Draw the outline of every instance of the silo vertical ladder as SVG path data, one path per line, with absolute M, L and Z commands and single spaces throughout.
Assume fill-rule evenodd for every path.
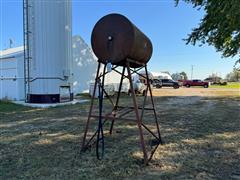
M 24 39 L 24 77 L 25 95 L 25 102 L 28 102 L 28 95 L 30 91 L 30 75 L 29 71 L 30 61 L 32 58 L 30 54 L 29 43 L 29 35 L 32 33 L 29 30 L 29 8 L 31 8 L 31 6 L 29 4 L 29 0 L 23 0 L 23 29 L 24 35 L 23 33 Z

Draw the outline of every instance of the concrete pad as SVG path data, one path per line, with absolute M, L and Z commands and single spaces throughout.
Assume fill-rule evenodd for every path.
M 74 99 L 73 101 L 58 103 L 45 104 L 31 103 L 27 103 L 23 101 L 14 101 L 15 104 L 17 104 L 30 107 L 43 108 L 47 108 L 60 106 L 71 105 L 81 103 L 87 102 L 90 100 L 86 100 Z

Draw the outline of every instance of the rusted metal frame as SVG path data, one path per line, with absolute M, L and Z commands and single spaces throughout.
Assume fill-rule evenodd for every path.
M 152 158 L 159 145 L 158 143 L 153 150 L 152 150 L 150 155 L 147 161 L 147 165 L 149 161 L 151 161 Z
M 107 114 L 106 115 L 106 116 L 110 116 L 111 115 L 115 117 L 121 117 L 127 114 L 132 111 L 134 110 L 132 109 L 130 109 L 126 107 L 127 108 L 123 108 L 119 110 L 114 110 L 111 112 Z
M 113 101 L 106 91 L 105 90 L 103 86 L 105 85 L 101 85 L 101 87 L 103 91 L 107 98 L 114 107 L 114 102 Z
M 103 102 L 104 88 L 106 72 L 106 64 L 104 64 L 104 66 L 102 80 L 101 79 L 101 78 L 98 79 L 99 83 L 99 100 L 98 98 L 99 104 L 99 114 L 98 123 L 97 134 L 96 147 L 96 151 L 97 159 L 101 160 L 103 158 L 104 152 L 104 140 L 103 121 L 102 123 L 103 117 L 102 115 L 103 111 Z M 101 152 L 101 156 L 100 153 L 100 151 Z M 100 145 L 100 149 L 99 147 Z M 101 151 L 100 150 L 101 148 Z
M 146 79 L 147 78 L 143 75 L 137 72 L 143 68 L 145 67 L 142 67 L 136 70 L 134 69 L 135 70 L 131 69 L 133 75 L 135 73 L 141 77 Z
M 141 67 L 140 67 L 136 69 L 134 68 L 135 69 L 130 68 L 131 74 L 132 75 L 135 73 L 144 78 L 146 78 L 144 76 L 138 73 L 138 71 L 139 71 L 145 67 L 143 66 Z M 124 76 L 127 78 L 129 77 Z M 128 58 L 128 60 L 129 60 L 129 59 Z
M 134 69 L 129 69 L 131 70 L 131 74 L 134 74 L 135 73 L 144 78 L 146 78 L 144 76 L 138 73 L 138 71 L 142 69 L 143 68 L 145 67 L 141 67 L 137 69 L 132 70 Z M 117 71 L 119 70 L 114 69 L 114 71 L 121 75 L 122 75 L 121 72 Z M 127 78 L 128 80 L 128 76 L 124 75 L 123 74 L 124 78 Z
M 117 110 L 117 107 L 118 105 L 121 92 L 123 80 L 125 72 L 125 67 L 123 67 L 122 74 L 120 81 L 120 83 L 117 96 L 116 102 L 112 111 L 112 112 Z M 109 133 L 110 132 L 111 135 L 112 133 L 113 127 L 115 120 L 114 118 L 111 123 L 110 129 Z M 115 115 L 114 116 L 115 118 Z
M 84 148 L 85 150 L 87 148 L 93 139 L 97 134 L 97 129 L 95 132 L 90 139 L 89 139 Z M 107 120 L 106 118 L 103 123 L 103 126 Z M 99 118 L 99 116 L 94 117 L 97 118 Z M 95 142 L 93 144 L 97 142 L 95 140 Z M 93 117 L 92 115 L 91 117 Z
M 142 66 L 138 68 L 130 68 L 131 72 L 131 74 L 137 73 L 139 71 L 145 67 L 143 66 Z
M 115 111 L 113 110 L 110 112 L 106 114 L 105 113 L 105 117 L 109 117 L 113 116 L 116 117 L 116 115 L 125 109 L 129 109 L 127 108 L 122 108 L 118 111 Z M 114 108 L 113 107 L 113 109 L 114 109 Z M 131 109 L 131 111 L 132 111 L 132 110 Z M 121 115 L 121 114 L 120 113 L 120 115 Z M 95 117 L 95 116 L 94 115 L 94 117 Z M 119 117 L 119 116 L 118 115 L 118 117 Z
M 104 84 L 101 84 L 101 87 L 103 91 L 107 98 L 114 107 L 114 102 L 113 101 L 106 91 L 104 87 Z M 98 80 L 99 79 L 102 77 L 106 77 L 104 76 L 110 72 L 108 72 L 104 71 L 103 73 L 98 76 Z M 106 64 L 104 64 L 104 68 L 106 68 Z M 114 67 L 115 68 L 118 66 Z
M 114 108 L 117 108 L 118 106 L 120 96 L 123 82 L 123 76 L 125 72 L 125 67 L 123 67 L 122 74 L 120 81 L 119 90 L 118 88 L 118 93 L 116 101 Z
M 147 95 L 149 88 L 149 86 L 147 86 L 146 92 L 144 96 L 144 99 L 142 107 L 143 107 L 141 113 L 141 121 L 142 121 L 144 113 L 144 108 L 146 103 Z M 149 83 L 148 78 L 147 80 L 147 85 Z M 144 77 L 145 78 L 146 80 L 146 77 Z M 147 72 L 146 71 L 146 73 L 147 73 Z
M 122 77 L 123 75 L 123 79 L 126 78 L 127 78 L 129 77 L 125 75 L 118 71 L 119 70 L 114 69 L 113 71 L 114 71 L 121 75 Z
M 102 116 L 103 119 L 105 119 L 104 124 L 105 122 L 105 121 L 110 120 L 120 120 L 132 122 L 136 120 L 136 119 L 121 118 L 123 117 L 123 116 L 129 113 L 129 112 L 124 113 L 123 115 L 116 117 L 106 116 Z M 143 123 L 142 122 L 142 126 L 150 133 L 158 140 L 161 140 L 153 133 L 155 132 L 153 132 Z M 95 118 L 99 118 L 99 116 L 97 115 L 93 115 L 90 117 L 97 119 Z
M 146 150 L 146 148 L 144 140 L 141 120 L 139 114 L 137 102 L 136 97 L 136 95 L 133 88 L 133 83 L 132 81 L 130 67 L 129 61 L 128 59 L 126 63 L 127 65 L 128 77 L 130 84 L 130 88 L 133 94 L 132 96 L 133 102 L 135 108 L 136 120 L 139 130 L 140 141 L 143 153 L 144 163 L 146 166 L 147 164 L 148 156 Z
M 128 109 L 127 111 L 117 116 L 119 118 L 120 118 L 128 114 L 134 110 L 132 109 Z
M 150 133 L 158 140 L 161 140 L 153 133 L 155 132 L 153 132 L 143 123 L 142 122 L 142 126 Z
M 116 120 L 121 120 L 125 121 L 134 122 L 136 121 L 136 119 L 124 118 L 119 117 L 107 116 L 103 116 L 102 115 L 103 119 L 111 120 L 115 119 Z M 90 117 L 94 118 L 98 118 L 99 116 L 97 115 L 93 115 Z
M 154 113 L 155 121 L 157 128 L 159 138 L 161 145 L 162 143 L 162 141 L 160 132 L 160 128 L 157 120 L 157 116 L 156 112 L 153 98 L 152 93 L 151 87 L 150 84 L 151 83 L 147 83 L 148 87 L 149 87 L 150 96 L 153 109 Z M 149 78 L 148 73 L 147 73 L 146 74 L 147 82 L 148 82 L 149 82 Z M 145 67 L 145 71 L 147 72 L 147 65 Z
M 148 80 L 146 76 L 145 79 L 147 79 L 147 85 L 146 94 L 145 94 L 143 103 L 142 108 L 143 106 L 141 113 L 141 121 L 143 121 L 144 110 L 146 109 L 144 109 L 146 102 L 147 98 L 147 94 L 149 90 L 149 88 L 148 84 L 150 84 L 149 79 Z M 158 140 L 160 139 L 155 135 L 156 134 L 152 132 L 146 125 L 142 123 L 142 126 L 149 132 Z M 147 74 L 147 71 L 146 72 Z
M 143 109 L 144 108 L 144 110 L 153 110 L 153 108 L 140 107 L 137 108 L 139 109 Z M 122 106 L 118 106 L 118 108 L 125 108 Z M 134 109 L 134 107 L 128 107 L 126 108 Z
M 119 111 L 113 111 L 110 113 L 105 115 L 107 116 L 111 116 L 111 115 L 116 118 L 120 118 L 124 116 L 132 111 L 133 111 L 133 109 L 125 108 Z M 125 110 L 127 111 L 124 111 Z M 123 111 L 125 112 L 122 112 Z
M 141 66 L 144 66 L 146 64 L 144 63 L 143 63 L 136 61 L 133 60 L 128 58 L 126 61 L 126 63 L 132 63 L 137 64 Z M 130 68 L 130 65 L 129 66 Z
M 86 126 L 85 129 L 85 130 L 82 143 L 82 149 L 81 147 L 82 151 L 85 147 L 86 136 L 89 128 L 89 124 L 92 112 L 93 106 L 93 104 L 95 97 L 96 90 L 98 78 L 101 65 L 101 64 L 99 61 L 96 75 L 94 87 L 93 94 L 91 98 L 91 101 L 89 113 Z
M 100 74 L 99 77 L 100 78 L 104 75 L 108 74 L 109 73 L 111 72 L 105 72 L 105 74 Z M 115 70 L 118 66 L 115 66 L 111 68 L 113 69 L 111 70 Z M 104 65 L 106 65 L 105 63 Z M 100 63 L 100 62 L 99 61 L 99 63 Z

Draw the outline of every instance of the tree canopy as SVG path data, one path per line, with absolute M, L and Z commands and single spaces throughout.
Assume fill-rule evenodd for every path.
M 171 75 L 172 79 L 177 81 L 180 80 L 187 80 L 188 78 L 187 79 L 187 75 L 183 70 L 181 73 L 175 72 L 177 73 L 174 73 Z
M 204 9 L 205 13 L 204 17 L 202 18 L 200 23 L 198 27 L 194 28 L 189 36 L 185 39 L 187 44 L 191 43 L 191 44 L 195 45 L 198 41 L 200 46 L 201 45 L 206 43 L 215 47 L 217 51 L 222 52 L 222 57 L 236 57 L 239 59 L 235 64 L 240 63 L 240 0 L 181 0 L 187 3 L 193 4 L 193 7 L 198 9 Z M 177 6 L 180 0 L 175 0 Z
M 240 81 L 240 70 L 239 70 L 235 68 L 234 68 L 232 72 L 231 72 L 226 75 L 226 79 L 229 81 L 238 82 Z
M 188 78 L 186 72 L 184 72 L 184 71 L 179 74 L 182 75 L 184 80 L 187 80 Z

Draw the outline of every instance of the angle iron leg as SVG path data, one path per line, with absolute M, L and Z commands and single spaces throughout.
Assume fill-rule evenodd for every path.
M 116 101 L 113 111 L 116 111 L 118 107 L 119 100 L 121 92 L 122 86 L 123 81 L 125 72 L 125 67 L 123 67 L 122 73 L 120 81 L 120 83 L 119 87 Z M 113 127 L 115 120 L 114 118 L 111 123 L 110 130 L 110 134 L 112 134 Z
M 85 144 L 87 133 L 88 132 L 90 119 L 92 114 L 93 104 L 96 92 L 97 82 L 98 78 L 101 65 L 101 64 L 99 61 L 96 75 L 94 87 L 93 94 L 91 98 L 91 101 L 89 113 L 86 126 L 85 129 L 84 135 L 83 137 L 82 146 L 81 150 L 83 151 L 85 148 Z
M 146 73 L 147 83 L 149 89 L 151 101 L 154 113 L 155 121 L 157 128 L 159 139 L 161 144 L 162 144 L 162 140 L 161 137 L 159 124 L 157 120 L 157 116 L 156 112 L 153 98 L 152 94 L 152 90 L 151 89 L 149 77 L 147 71 L 147 66 L 146 64 L 145 69 Z
M 147 87 L 146 91 L 144 95 L 144 98 L 142 108 L 141 117 L 141 121 L 142 121 L 144 113 L 146 101 L 149 88 L 148 84 Z
M 97 136 L 96 147 L 96 151 L 97 159 L 101 160 L 103 158 L 104 154 L 104 142 L 103 125 L 103 121 L 102 123 L 103 115 L 102 117 L 103 109 L 103 104 L 104 86 L 105 82 L 106 63 L 104 66 L 103 72 L 102 81 L 101 83 L 101 78 L 98 79 L 98 85 L 99 95 L 98 99 L 99 103 L 99 117 L 98 121 Z
M 148 161 L 148 156 L 146 150 L 145 142 L 144 141 L 143 132 L 142 128 L 141 121 L 139 114 L 138 107 L 137 103 L 136 96 L 133 86 L 132 78 L 130 69 L 130 65 L 128 61 L 127 60 L 127 65 L 128 77 L 130 84 L 130 88 L 132 95 L 135 111 L 137 124 L 138 125 L 140 140 L 143 153 L 144 159 L 144 164 L 147 165 Z

